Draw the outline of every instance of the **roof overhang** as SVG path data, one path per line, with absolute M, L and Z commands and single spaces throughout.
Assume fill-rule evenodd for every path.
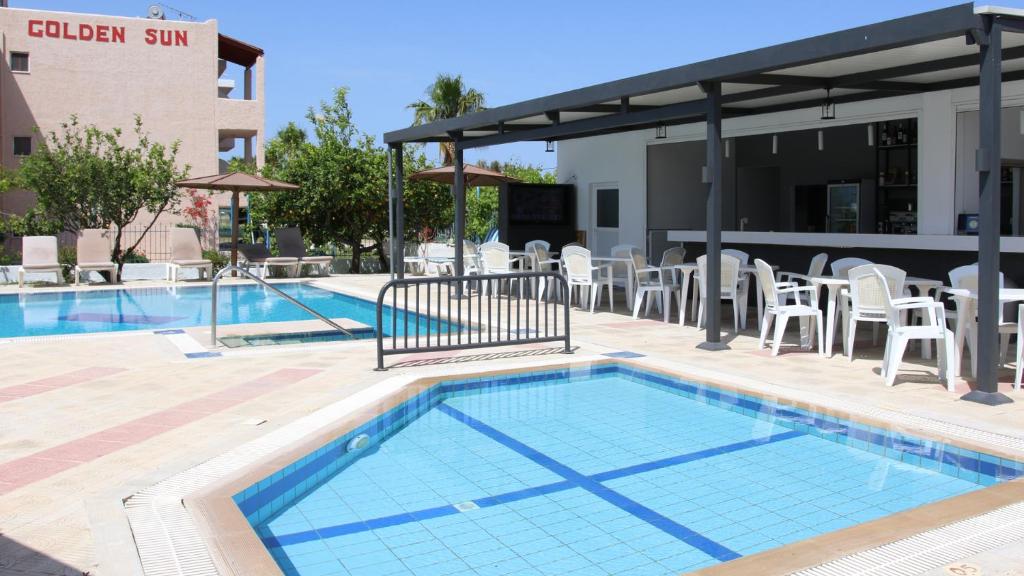
M 258 59 L 264 55 L 264 51 L 260 48 L 223 34 L 218 34 L 218 58 L 249 68 L 254 65 Z
M 590 86 L 384 134 L 385 143 L 455 141 L 460 149 L 524 141 L 571 139 L 656 126 L 704 121 L 707 105 L 701 85 L 721 83 L 723 117 L 733 117 L 818 107 L 829 89 L 833 102 L 843 103 L 976 85 L 980 60 L 975 42 L 983 36 L 987 21 L 999 21 L 1006 32 L 1003 39 L 1003 80 L 1024 79 L 1024 35 L 1014 33 L 1024 30 L 1024 10 L 964 4 Z

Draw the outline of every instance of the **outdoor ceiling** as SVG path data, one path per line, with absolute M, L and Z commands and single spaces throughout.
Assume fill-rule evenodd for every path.
M 839 104 L 978 84 L 979 46 L 967 42 L 971 30 L 981 29 L 985 18 L 997 18 L 1008 26 L 1024 26 L 1019 10 L 980 8 L 977 14 L 972 3 L 953 7 L 633 77 L 496 108 L 465 116 L 387 133 L 384 138 L 387 143 L 456 140 L 462 149 L 517 141 L 569 139 L 667 124 L 702 122 L 707 108 L 699 82 L 721 82 L 723 116 L 727 117 L 818 107 L 825 96 L 825 87 L 831 87 L 831 95 Z M 1024 34 L 1008 31 L 1002 33 L 1004 81 L 1024 78 Z

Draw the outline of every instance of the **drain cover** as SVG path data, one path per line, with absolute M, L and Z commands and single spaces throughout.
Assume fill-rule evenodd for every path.
M 955 563 L 944 567 L 945 573 L 954 576 L 982 576 L 983 574 L 981 568 L 975 565 L 967 563 Z
M 458 503 L 453 506 L 460 512 L 466 512 L 479 509 L 479 506 L 475 502 L 471 501 L 466 502 Z

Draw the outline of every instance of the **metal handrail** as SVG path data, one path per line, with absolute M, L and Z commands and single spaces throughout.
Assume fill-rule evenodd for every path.
M 217 306 L 218 284 L 222 276 L 228 272 L 235 271 L 269 289 L 286 300 L 326 323 L 333 328 L 350 337 L 355 337 L 352 333 L 335 322 L 312 309 L 291 296 L 245 269 L 235 265 L 227 265 L 213 277 L 211 286 L 212 294 L 211 329 L 211 344 L 217 347 Z

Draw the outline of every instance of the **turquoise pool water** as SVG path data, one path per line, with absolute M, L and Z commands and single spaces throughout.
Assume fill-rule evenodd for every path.
M 601 366 L 443 383 L 235 495 L 235 500 L 286 575 L 675 574 L 724 562 L 974 490 L 1024 474 L 1023 464 L 721 391 L 620 365 Z M 346 453 L 345 446 L 354 435 L 365 433 L 372 439 L 369 449 Z
M 211 308 L 211 292 L 209 286 L 51 292 L 17 295 L 0 295 L 0 337 L 13 337 L 138 330 L 156 330 L 209 325 Z M 218 324 L 232 324 L 307 320 L 315 318 L 268 290 L 255 284 L 221 286 L 218 298 Z M 371 326 L 375 325 L 375 303 L 365 300 L 299 283 L 274 284 L 275 286 L 328 318 L 348 318 Z M 391 307 L 385 308 L 384 329 L 391 325 Z M 402 334 L 403 322 L 398 321 L 398 335 Z M 419 328 L 426 334 L 426 321 Z M 436 331 L 436 321 L 431 327 Z

